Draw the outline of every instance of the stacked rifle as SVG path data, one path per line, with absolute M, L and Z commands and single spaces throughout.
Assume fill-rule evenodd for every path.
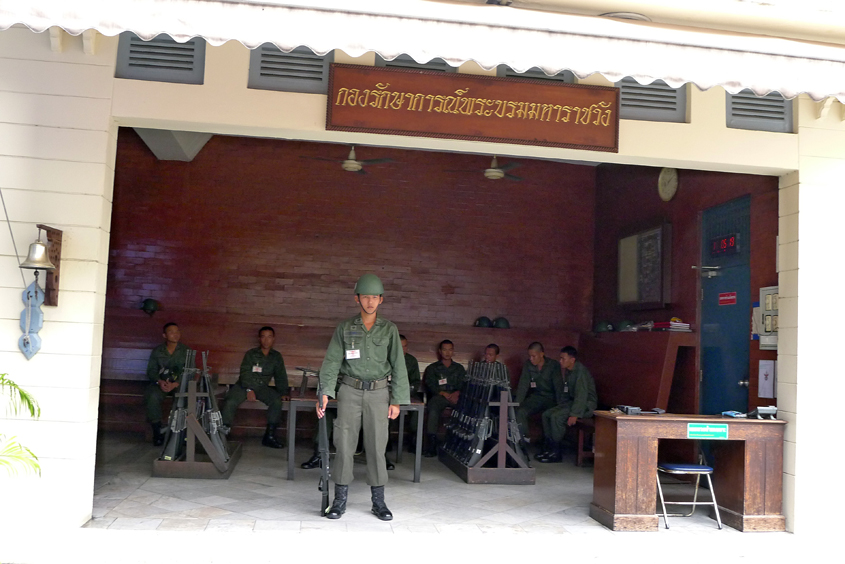
M 202 353 L 202 369 L 196 368 L 196 350 L 188 350 L 179 391 L 170 414 L 168 426 L 165 437 L 163 450 L 159 460 L 166 461 L 179 461 L 185 456 L 187 432 L 190 424 L 194 433 L 201 432 L 207 436 L 209 441 L 200 438 L 201 443 L 212 451 L 207 453 L 215 460 L 225 464 L 230 458 L 224 434 L 221 429 L 222 425 L 222 416 L 218 408 L 211 381 L 207 361 L 208 350 Z M 194 409 L 189 410 L 189 396 L 188 392 L 189 382 L 196 382 L 196 392 Z
M 453 457 L 465 466 L 472 467 L 479 463 L 490 444 L 498 443 L 502 438 L 498 437 L 499 417 L 499 408 L 490 406 L 491 401 L 498 401 L 504 391 L 510 396 L 510 383 L 507 369 L 502 363 L 483 363 L 470 361 L 465 381 L 457 405 L 453 408 L 451 416 L 446 425 L 448 435 L 442 448 L 445 453 Z M 508 436 L 504 439 L 511 444 L 514 451 L 522 446 L 513 408 L 508 409 Z

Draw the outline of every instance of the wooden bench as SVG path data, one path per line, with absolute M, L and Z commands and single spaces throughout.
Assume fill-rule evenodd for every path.
M 595 421 L 593 417 L 588 418 L 579 418 L 574 426 L 577 433 L 576 467 L 582 467 L 585 460 L 594 460 L 593 442 L 593 438 L 595 431 Z M 591 440 L 587 442 L 588 437 Z

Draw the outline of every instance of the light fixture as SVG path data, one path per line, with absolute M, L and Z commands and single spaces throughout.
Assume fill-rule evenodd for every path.
M 505 177 L 505 171 L 498 167 L 497 158 L 495 155 L 492 160 L 490 168 L 484 170 L 484 176 L 488 179 L 496 180 Z
M 343 170 L 351 172 L 356 172 L 360 171 L 363 167 L 361 162 L 356 159 L 355 148 L 352 146 L 349 154 L 347 160 L 343 161 L 341 165 Z
M 606 17 L 639 21 L 652 22 L 652 20 L 647 16 L 643 14 L 634 12 L 609 12 L 605 13 L 599 14 L 599 17 Z

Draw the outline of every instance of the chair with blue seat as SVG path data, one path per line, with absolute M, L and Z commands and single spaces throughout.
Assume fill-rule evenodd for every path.
M 713 468 L 707 465 L 703 453 L 699 453 L 699 464 L 687 463 L 658 463 L 657 484 L 661 504 L 665 527 L 669 528 L 666 505 L 692 505 L 692 510 L 688 513 L 671 514 L 673 516 L 689 517 L 693 515 L 697 506 L 702 505 L 712 505 L 715 512 L 718 528 L 722 529 L 719 511 L 714 492 L 711 476 Z M 660 473 L 676 475 L 695 475 L 695 491 L 692 501 L 665 501 L 660 480 Z M 698 501 L 698 494 L 701 475 L 706 475 L 711 495 L 711 501 Z

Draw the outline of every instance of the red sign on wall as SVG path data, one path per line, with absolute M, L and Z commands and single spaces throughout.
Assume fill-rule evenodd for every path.
M 735 305 L 737 302 L 737 296 L 736 292 L 729 292 L 725 293 L 719 293 L 719 306 L 726 305 Z
M 326 130 L 335 130 L 509 143 L 618 152 L 619 89 L 605 86 L 577 85 L 537 80 L 493 77 L 420 70 L 333 64 L 330 69 Z

